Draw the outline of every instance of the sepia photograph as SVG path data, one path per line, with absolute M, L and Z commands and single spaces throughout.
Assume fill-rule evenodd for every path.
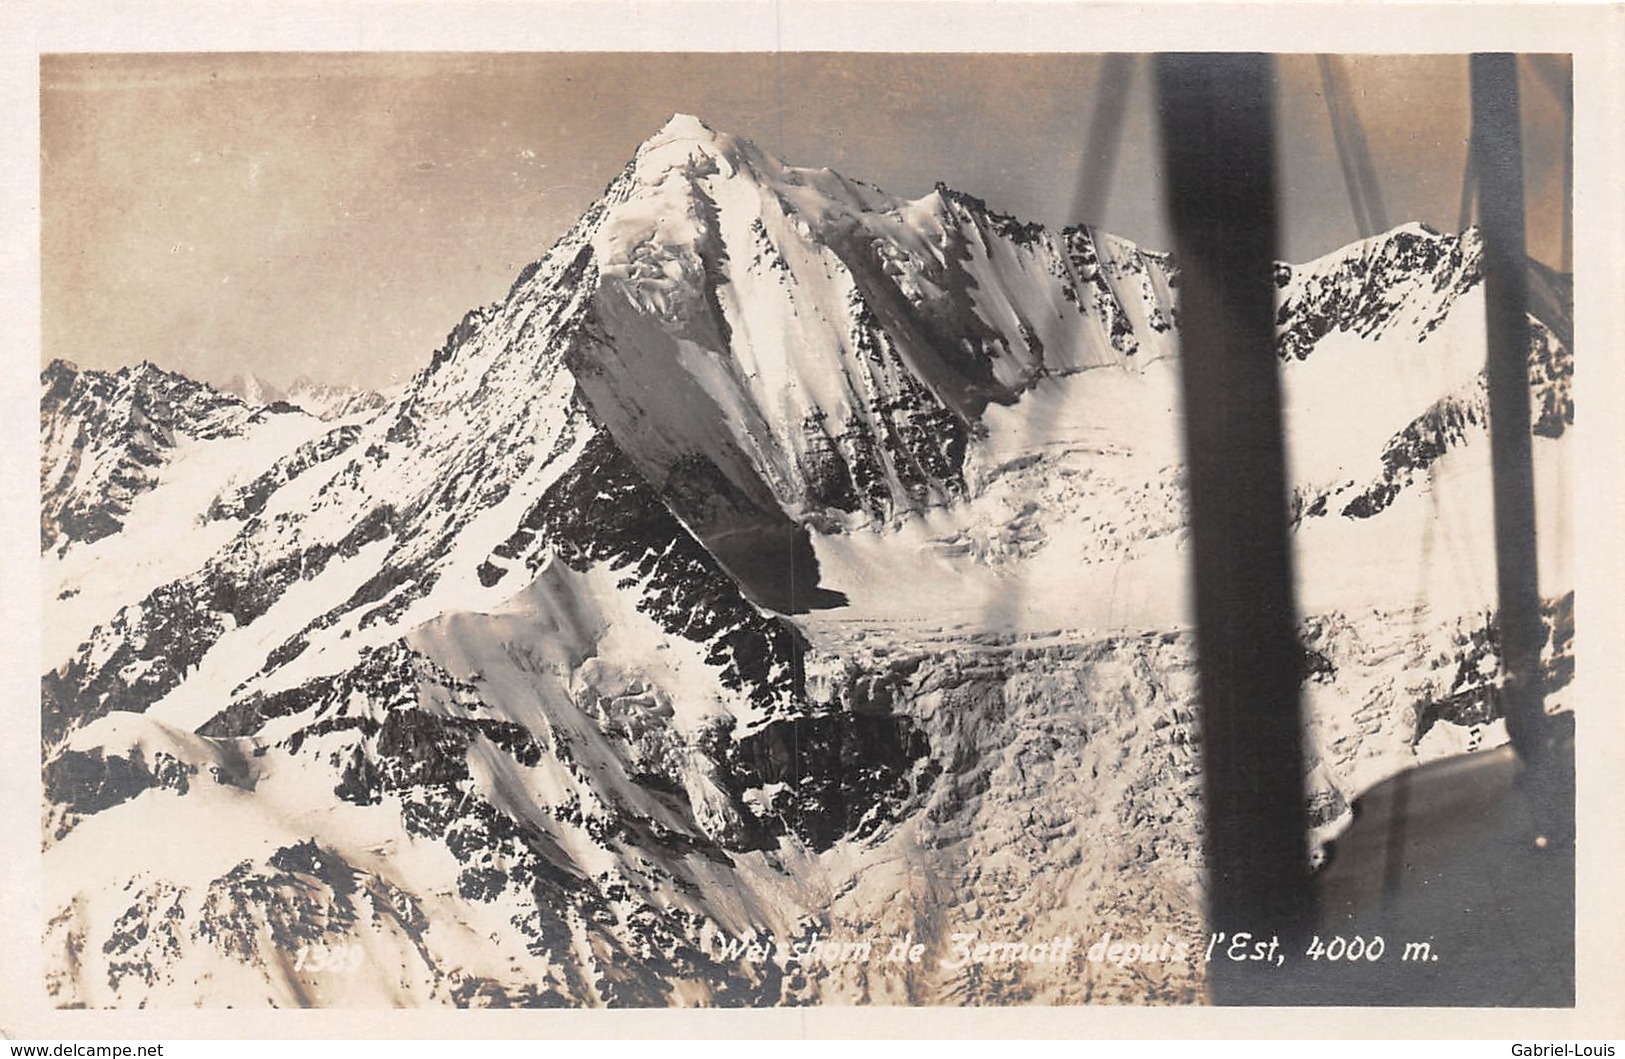
M 1587 622 L 1589 496 L 1618 486 L 1591 473 L 1619 364 L 1584 328 L 1586 255 L 1618 245 L 1616 216 L 1588 225 L 1575 162 L 1590 127 L 1580 46 L 1205 47 L 1140 34 L 1135 47 L 916 47 L 887 32 L 872 46 L 587 46 L 391 47 L 338 34 L 320 46 L 38 48 L 37 353 L 24 457 L 38 481 L 31 648 L 7 654 L 28 801 L 7 811 L 38 895 L 5 910 L 38 953 L 6 969 L 10 993 L 42 1011 L 598 1009 L 1457 1009 L 1562 1013 L 1620 980 L 1585 978 L 1584 859 L 1619 867 L 1618 824 L 1586 841 L 1587 738 L 1618 740 L 1616 708 L 1585 693 Z M 32 535 L 33 494 L 7 497 Z

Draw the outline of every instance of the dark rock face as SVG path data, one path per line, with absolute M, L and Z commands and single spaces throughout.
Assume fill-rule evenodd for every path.
M 125 608 L 83 645 L 77 656 L 42 678 L 42 743 L 49 749 L 75 728 L 115 710 L 142 712 L 178 685 L 225 629 L 219 615 L 196 606 L 197 597 L 206 588 L 207 578 L 197 577 L 156 589 L 137 606 Z M 110 656 L 97 651 L 98 641 L 113 643 Z
M 82 645 L 76 657 L 43 677 L 43 738 L 49 747 L 73 728 L 115 710 L 141 713 L 178 686 L 229 629 L 247 626 L 259 618 L 296 582 L 316 579 L 334 557 L 353 558 L 362 546 L 385 536 L 394 513 L 387 503 L 370 511 L 335 545 L 316 544 L 281 557 L 263 557 L 257 537 L 258 523 L 251 520 L 235 538 L 196 573 L 154 589 L 137 604 L 122 609 Z M 100 648 L 108 642 L 114 645 L 110 658 Z
M 825 415 L 812 416 L 801 427 L 809 445 L 801 469 L 808 486 L 808 499 L 821 508 L 845 512 L 864 512 L 877 522 L 887 522 L 905 511 L 965 495 L 963 464 L 973 427 L 914 377 L 874 313 L 862 304 L 854 304 L 852 342 L 865 368 L 869 415 L 854 412 L 833 428 Z M 893 480 L 901 487 L 901 495 L 894 495 Z
M 237 436 L 268 415 L 296 413 L 297 409 L 252 409 L 239 399 L 146 362 L 114 372 L 84 371 L 57 359 L 42 372 L 41 419 L 41 550 L 98 540 L 120 531 L 132 500 L 153 488 L 178 439 L 211 440 Z
M 716 983 L 719 1003 L 756 1003 L 777 998 L 777 970 L 719 963 L 698 944 L 699 921 L 679 907 L 664 907 L 650 892 L 666 885 L 689 891 L 697 884 L 683 858 L 691 856 L 727 864 L 726 852 L 696 824 L 680 782 L 669 774 L 647 774 L 639 781 L 662 794 L 660 809 L 639 808 L 618 796 L 591 762 L 614 759 L 626 775 L 636 773 L 626 735 L 585 722 L 567 701 L 556 706 L 575 721 L 534 730 L 479 714 L 490 711 L 477 686 L 459 679 L 399 642 L 374 654 L 355 670 L 248 704 L 240 703 L 204 727 L 212 735 L 240 737 L 258 731 L 272 719 L 306 713 L 323 719 L 300 729 L 280 747 L 316 768 L 335 755 L 346 762 L 336 796 L 358 805 L 399 804 L 406 833 L 443 843 L 463 866 L 457 890 L 466 901 L 518 900 L 528 911 L 512 923 L 533 953 L 556 955 L 564 978 L 523 994 L 496 982 L 460 985 L 453 1002 L 499 1006 L 557 1006 L 567 997 L 595 996 L 605 1005 L 666 1005 L 674 981 L 696 980 Z M 588 793 L 546 811 L 540 820 L 520 816 L 471 788 L 470 752 L 478 743 L 526 768 L 552 760 Z M 334 894 L 327 906 L 300 906 L 285 922 L 345 927 L 347 903 L 362 877 L 326 851 L 306 844 L 277 851 L 268 863 L 286 875 L 317 877 Z M 546 821 L 582 830 L 606 849 L 644 850 L 654 858 L 639 875 L 591 873 L 558 843 Z M 242 867 L 233 907 L 252 909 L 235 915 L 276 918 L 290 896 L 285 880 Z M 572 923 L 586 923 L 603 963 L 578 968 Z M 243 929 L 221 927 L 210 937 L 232 945 Z M 449 715 L 426 708 L 428 702 L 448 703 L 466 715 Z M 223 910 L 218 918 L 234 923 L 233 914 Z
M 279 488 L 314 466 L 335 458 L 354 445 L 361 435 L 361 427 L 352 424 L 338 427 L 319 438 L 298 447 L 294 452 L 283 458 L 249 484 L 228 495 L 217 498 L 208 511 L 210 519 L 248 519 L 260 514 L 271 495 Z
M 1341 515 L 1352 518 L 1369 518 L 1384 510 L 1398 494 L 1453 446 L 1462 443 L 1470 429 L 1483 429 L 1487 421 L 1486 396 L 1481 386 L 1464 399 L 1452 397 L 1442 399 L 1392 439 L 1382 452 L 1382 471 L 1378 479 L 1343 507 Z
M 729 750 L 729 778 L 741 789 L 779 788 L 758 812 L 771 833 L 791 833 L 817 852 L 844 838 L 866 839 L 921 804 L 942 767 L 930 757 L 930 745 L 918 722 L 906 717 L 837 712 L 812 714 L 773 723 L 736 741 Z
M 1531 349 L 1528 367 L 1534 418 L 1533 433 L 1537 436 L 1556 439 L 1563 436 L 1567 427 L 1574 423 L 1574 408 L 1571 388 L 1573 361 L 1570 343 L 1563 341 L 1557 332 L 1537 319 L 1531 319 Z
M 1386 443 L 1381 456 L 1382 469 L 1377 478 L 1342 507 L 1341 515 L 1351 518 L 1370 518 L 1387 508 L 1392 501 L 1449 450 L 1465 444 L 1470 436 L 1486 433 L 1488 420 L 1488 398 L 1484 377 L 1481 373 L 1468 391 L 1444 396 Z M 1574 407 L 1568 383 L 1572 374 L 1572 357 L 1567 348 L 1555 342 L 1550 331 L 1533 320 L 1528 368 L 1531 385 L 1532 434 L 1557 439 L 1573 423 Z M 1305 511 L 1306 515 L 1325 514 L 1325 496 L 1321 496 L 1319 510 Z
M 653 618 L 664 630 L 708 646 L 707 662 L 720 668 L 725 687 L 746 691 L 759 708 L 774 712 L 794 699 L 797 660 L 805 645 L 794 627 L 753 607 L 713 556 L 672 515 L 657 492 L 641 478 L 606 432 L 589 440 L 580 458 L 531 508 L 516 531 L 492 555 L 507 562 L 522 560 L 533 574 L 550 550 L 576 571 L 600 565 L 623 573 L 621 587 L 640 593 L 637 609 Z M 784 551 L 765 556 L 768 563 L 781 562 Z
M 1063 230 L 1062 241 L 1073 273 L 1083 285 L 1082 292 L 1068 281 L 1063 287 L 1063 296 L 1094 314 L 1106 324 L 1112 347 L 1123 356 L 1132 356 L 1138 352 L 1139 344 L 1132 323 L 1114 289 L 1108 284 L 1090 228 L 1076 227 Z M 1168 324 L 1163 320 L 1163 330 Z
M 59 841 L 82 820 L 142 795 L 147 790 L 169 790 L 180 796 L 189 794 L 202 776 L 202 782 L 253 790 L 254 775 L 229 751 L 212 761 L 189 762 L 163 750 L 147 752 L 135 746 L 125 755 L 106 754 L 100 747 L 87 751 L 69 749 L 49 759 L 43 771 L 47 804 L 52 807 L 54 838 Z
M 49 802 L 62 806 L 72 813 L 90 815 L 129 800 L 143 791 L 163 785 L 140 757 L 105 757 L 99 751 L 89 752 L 69 751 L 52 760 L 45 771 L 45 793 Z M 184 777 L 176 777 L 181 780 L 177 786 L 184 788 Z
M 1501 665 L 1496 623 L 1487 620 L 1482 626 L 1466 631 L 1456 639 L 1459 652 L 1455 676 L 1445 694 L 1416 703 L 1415 741 L 1419 742 L 1435 724 L 1444 723 L 1477 730 L 1504 716 L 1500 686 L 1497 680 Z M 1542 654 L 1542 682 L 1548 695 L 1567 687 L 1573 678 L 1574 662 L 1572 651 L 1574 594 L 1570 592 L 1558 599 L 1544 601 L 1542 610 L 1547 635 Z
M 1479 258 L 1481 251 L 1476 235 L 1453 237 L 1419 229 L 1400 229 L 1366 243 L 1362 251 L 1341 257 L 1333 270 L 1310 275 L 1300 292 L 1282 298 L 1278 312 L 1278 353 L 1283 360 L 1306 358 L 1321 339 L 1338 330 L 1375 338 L 1423 305 L 1427 314 L 1409 321 L 1417 326 L 1418 340 L 1423 341 L 1446 319 L 1455 301 L 1480 281 Z

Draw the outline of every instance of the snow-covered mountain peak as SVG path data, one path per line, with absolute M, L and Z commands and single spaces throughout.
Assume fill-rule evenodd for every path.
M 1464 262 L 1476 266 L 1482 246 L 1478 228 L 1470 227 L 1458 234 L 1443 233 L 1423 222 L 1410 221 L 1333 250 L 1304 263 L 1280 267 L 1289 268 L 1295 274 L 1325 273 L 1338 269 L 1347 269 L 1351 262 L 1385 259 L 1399 266 L 1432 270 L 1441 256 L 1454 254 L 1458 265 Z
M 1476 227 L 1457 235 L 1441 233 L 1414 221 L 1373 236 L 1302 265 L 1277 264 L 1281 356 L 1302 359 L 1312 346 L 1328 333 L 1353 329 L 1370 338 L 1397 329 L 1420 343 L 1439 327 L 1457 301 L 1479 283 L 1482 243 Z
M 680 114 L 646 143 L 594 212 L 549 257 L 562 269 L 569 260 L 597 271 L 590 303 L 598 341 L 577 344 L 570 355 L 587 401 L 647 477 L 701 501 L 674 500 L 674 509 L 713 548 L 729 548 L 708 531 L 726 522 L 728 541 L 746 541 L 738 529 L 742 510 L 788 532 L 783 518 L 861 524 L 949 502 L 964 490 L 959 469 L 967 439 L 988 403 L 1011 404 L 1040 378 L 1109 366 L 1139 371 L 1172 353 L 1170 290 L 1165 259 L 1081 228 L 1057 234 L 999 213 L 974 196 L 942 187 L 913 202 L 825 168 L 791 167 L 750 142 Z M 727 519 L 717 519 L 718 475 L 727 482 Z M 542 267 L 535 281 L 550 284 L 551 268 Z
M 323 420 L 335 420 L 359 413 L 374 411 L 385 403 L 384 397 L 372 391 L 350 386 L 341 386 L 318 383 L 301 374 L 284 389 L 251 372 L 235 375 L 220 388 L 222 392 L 240 398 L 252 408 L 292 406 Z
M 640 154 L 674 141 L 685 140 L 716 143 L 721 138 L 732 139 L 721 134 L 694 115 L 679 112 L 673 114 L 661 128 L 643 144 L 639 151 Z
M 235 375 L 221 387 L 223 392 L 241 397 L 247 404 L 257 407 L 264 406 L 288 399 L 287 392 L 250 371 Z
M 680 192 L 692 186 L 714 198 L 721 183 L 738 180 L 755 187 L 767 198 L 776 199 L 782 209 L 800 215 L 812 228 L 824 227 L 830 219 L 871 211 L 898 210 L 910 204 L 904 199 L 889 195 L 874 186 L 850 179 L 826 167 L 806 168 L 788 164 L 747 138 L 715 130 L 697 118 L 679 113 L 639 148 L 628 170 L 632 182 L 610 197 L 637 201 L 664 190 Z
M 637 149 L 632 170 L 641 182 L 652 185 L 659 184 L 670 174 L 695 177 L 719 174 L 725 177 L 733 176 L 747 147 L 751 154 L 759 154 L 750 143 L 729 134 L 717 132 L 692 115 L 677 114 Z

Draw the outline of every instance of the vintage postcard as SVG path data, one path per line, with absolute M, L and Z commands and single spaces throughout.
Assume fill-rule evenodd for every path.
M 5 1032 L 15 1037 L 424 1035 L 467 1008 L 452 1034 L 941 1034 L 1619 1036 L 1621 914 L 1607 891 L 1620 862 L 1617 687 L 1620 364 L 1617 9 L 1546 7 L 694 3 L 641 5 L 350 5 L 134 10 L 73 5 L 8 12 L 11 140 L 28 173 L 9 190 L 12 448 L 7 457 L 9 592 Z M 1264 384 L 1201 370 L 1241 349 Z

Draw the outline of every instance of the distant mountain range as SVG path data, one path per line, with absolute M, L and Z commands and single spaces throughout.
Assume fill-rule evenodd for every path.
M 385 396 L 373 391 L 351 387 L 317 383 L 302 375 L 296 377 L 285 391 L 248 372 L 233 376 L 222 389 L 241 398 L 252 406 L 264 406 L 282 403 L 290 404 L 323 420 L 333 420 L 382 407 L 386 401 Z

